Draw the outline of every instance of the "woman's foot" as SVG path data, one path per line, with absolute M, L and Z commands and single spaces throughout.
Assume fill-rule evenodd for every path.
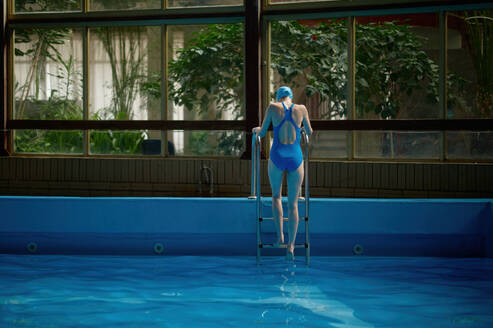
M 292 244 L 288 244 L 287 246 L 286 259 L 289 260 L 294 260 L 294 245 Z

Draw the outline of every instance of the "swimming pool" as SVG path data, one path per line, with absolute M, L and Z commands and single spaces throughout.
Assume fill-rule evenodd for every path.
M 0 319 L 0 327 L 218 327 L 274 327 L 283 326 L 306 327 L 492 327 L 493 323 L 493 215 L 490 199 L 395 199 L 311 199 L 310 214 L 312 259 L 309 267 L 305 266 L 303 257 L 298 254 L 296 263 L 286 263 L 278 250 L 273 250 L 258 267 L 255 260 L 255 203 L 248 199 L 222 198 L 90 198 L 68 197 L 0 197 Z M 353 256 L 354 245 L 361 246 L 362 256 Z M 270 204 L 267 198 L 263 201 L 264 211 L 269 211 Z M 267 236 L 273 237 L 273 226 Z
M 233 257 L 193 256 L 126 256 L 0 255 L 0 327 L 280 327 L 493 327 L 493 259 L 473 259 L 397 257 L 312 257 L 311 267 L 306 267 L 303 262 L 287 263 L 280 257 L 268 257 L 260 267 L 256 265 L 254 256 Z

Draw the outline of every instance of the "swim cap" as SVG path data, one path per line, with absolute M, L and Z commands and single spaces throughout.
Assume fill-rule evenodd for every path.
M 293 94 L 291 89 L 290 88 L 286 86 L 283 86 L 279 88 L 276 94 L 276 100 L 278 101 L 283 98 L 288 96 L 292 99 L 293 98 Z

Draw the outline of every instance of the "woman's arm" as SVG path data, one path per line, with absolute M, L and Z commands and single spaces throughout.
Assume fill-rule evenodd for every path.
M 256 127 L 252 129 L 252 132 L 257 134 L 258 135 L 262 138 L 265 136 L 271 123 L 272 117 L 272 110 L 270 104 L 268 108 L 267 107 L 266 115 L 263 122 L 261 127 Z
M 305 106 L 303 104 L 303 125 L 308 136 L 311 136 L 313 132 L 313 129 L 312 129 L 309 117 L 308 112 Z

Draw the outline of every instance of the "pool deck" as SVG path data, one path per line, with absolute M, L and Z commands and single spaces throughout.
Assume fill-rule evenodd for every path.
M 49 197 L 24 197 L 0 196 L 0 253 L 29 254 L 133 254 L 154 255 L 156 243 L 163 246 L 162 255 L 255 255 L 256 233 L 256 201 L 245 198 L 144 198 L 118 197 L 113 198 Z M 493 257 L 493 218 L 492 199 L 341 199 L 313 198 L 310 204 L 310 236 L 312 255 L 352 255 L 354 246 L 361 245 L 364 255 L 377 256 Z M 267 241 L 274 238 L 273 222 L 265 222 L 264 227 L 264 236 Z M 264 216 L 271 216 L 270 198 L 264 198 L 262 207 Z M 298 242 L 304 242 L 304 222 L 300 220 Z M 281 250 L 270 250 L 267 255 L 283 254 Z M 300 203 L 300 216 L 304 211 L 304 203 Z

